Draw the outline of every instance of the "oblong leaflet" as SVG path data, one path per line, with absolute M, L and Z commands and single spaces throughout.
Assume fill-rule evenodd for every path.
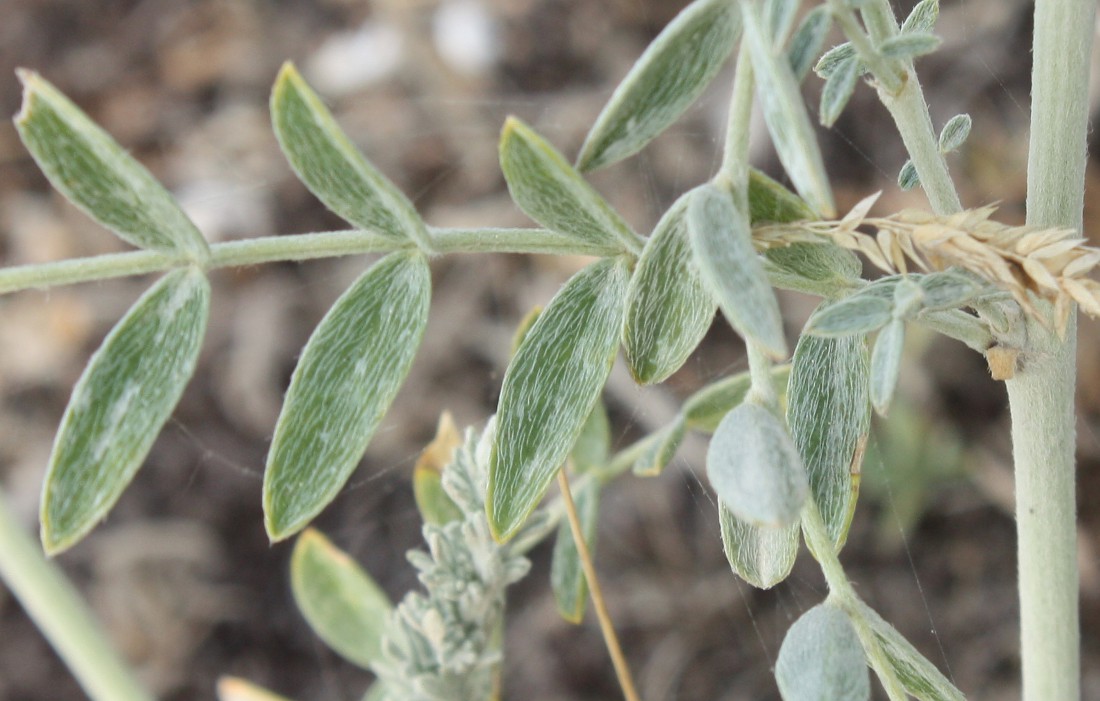
M 576 442 L 610 372 L 622 326 L 629 272 L 626 262 L 620 259 L 605 259 L 592 264 L 571 278 L 542 312 L 514 356 L 505 375 L 497 412 L 497 428 L 491 457 L 487 505 L 489 524 L 497 540 L 506 540 L 518 530 L 540 499 Z
M 266 528 L 272 540 L 280 540 L 296 532 L 332 500 L 356 466 L 409 369 L 426 325 L 430 298 L 430 275 L 426 258 L 418 253 L 402 252 L 388 255 L 363 274 L 337 301 L 322 320 L 305 346 L 290 383 L 268 456 L 264 479 L 263 498 Z
M 55 440 L 43 490 L 41 508 L 42 542 L 47 553 L 58 553 L 78 541 L 104 517 L 133 478 L 193 374 L 208 319 L 210 290 L 206 276 L 195 267 L 172 271 L 150 288 L 115 326 L 91 359 L 75 387 Z

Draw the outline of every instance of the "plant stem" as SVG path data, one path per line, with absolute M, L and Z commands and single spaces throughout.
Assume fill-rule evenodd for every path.
M 571 531 L 592 598 L 594 607 L 602 633 L 626 701 L 640 701 L 631 673 L 612 623 L 599 582 L 572 496 L 565 469 L 560 469 L 558 473 L 558 480 L 561 493 Z
M 1016 378 L 1007 381 L 1013 427 L 1021 614 L 1021 648 L 1024 701 L 1076 701 L 1080 693 L 1080 643 L 1076 549 L 1074 408 L 1076 327 L 1072 319 L 1063 341 L 1030 320 L 1027 324 L 1028 340 Z M 1036 0 L 1032 81 L 1032 114 L 1028 169 L 1027 224 L 1038 226 L 1066 226 L 1081 231 L 1082 221 L 1088 109 L 1088 75 L 1096 8 L 1094 0 Z
M 818 506 L 811 495 L 802 510 L 802 527 L 808 547 L 819 563 L 830 590 L 829 598 L 847 613 L 860 638 L 869 662 L 874 669 L 891 701 L 905 701 L 909 697 L 896 675 L 878 640 L 863 616 L 860 599 L 849 581 L 837 554 L 836 548 L 821 517 Z
M 961 204 L 943 155 L 939 150 L 938 141 L 918 77 L 910 62 L 891 61 L 882 57 L 858 24 L 852 11 L 839 0 L 830 0 L 830 4 L 838 23 L 862 60 L 875 76 L 880 99 L 891 114 L 917 172 L 922 186 L 934 211 L 938 214 L 950 214 L 961 210 Z M 896 30 L 896 22 L 888 2 L 884 0 L 872 0 L 861 10 L 874 38 L 880 40 Z
M 87 694 L 95 701 L 151 701 L 153 697 L 144 691 L 121 660 L 75 590 L 57 566 L 45 558 L 37 541 L 26 533 L 10 511 L 4 494 L 0 490 L 0 576 L 53 647 Z
M 412 242 L 364 230 L 339 231 L 262 237 L 212 244 L 207 268 L 242 266 L 284 261 L 297 261 L 349 255 L 386 252 L 415 246 Z M 160 252 L 139 250 L 126 252 L 0 269 L 0 294 L 31 288 L 43 289 L 56 286 L 164 271 L 188 261 Z M 434 229 L 430 230 L 434 250 L 441 253 L 468 252 L 541 253 L 605 256 L 621 253 L 617 247 L 605 247 L 543 229 L 531 228 Z

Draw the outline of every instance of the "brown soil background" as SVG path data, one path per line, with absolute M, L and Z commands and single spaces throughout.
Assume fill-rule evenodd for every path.
M 18 111 L 17 65 L 36 69 L 60 87 L 181 197 L 211 240 L 343 228 L 294 178 L 275 145 L 266 114 L 268 90 L 283 59 L 302 65 L 353 139 L 439 225 L 526 225 L 504 192 L 494 149 L 499 126 L 510 112 L 527 120 L 572 155 L 618 79 L 685 0 L 482 0 L 497 29 L 497 57 L 483 72 L 463 75 L 439 55 L 431 40 L 439 0 L 248 2 L 244 0 L 6 0 L 0 10 L 0 114 Z M 358 700 L 370 678 L 323 647 L 296 611 L 288 587 L 289 544 L 267 545 L 259 507 L 262 464 L 283 391 L 299 349 L 334 298 L 370 261 L 353 259 L 216 271 L 211 322 L 197 374 L 143 469 L 104 524 L 58 561 L 84 591 L 115 641 L 163 700 L 210 699 L 219 674 L 242 675 L 300 701 Z M 978 357 L 954 343 L 911 335 L 898 407 L 887 423 L 928 451 L 885 440 L 886 468 L 867 465 L 866 491 L 843 559 L 860 592 L 975 699 L 1014 699 L 1018 671 L 1014 549 L 1005 397 Z M 789 581 L 771 592 L 756 592 L 732 576 L 721 553 L 715 508 L 699 472 L 706 441 L 694 438 L 660 479 L 624 478 L 605 492 L 597 565 L 646 701 L 777 699 L 770 669 L 787 626 L 824 596 L 823 579 L 805 553 Z M 395 599 L 417 583 L 402 553 L 420 542 L 409 480 L 412 463 L 445 408 L 463 425 L 482 422 L 493 410 L 513 326 L 532 305 L 544 303 L 582 260 L 499 256 L 450 256 L 433 264 L 435 291 L 428 336 L 406 385 L 350 484 L 316 524 L 369 569 Z M 937 125 L 963 110 L 975 118 L 971 140 L 951 162 L 968 205 L 1001 200 L 1001 219 L 1021 220 L 1025 187 L 1030 8 L 1025 2 L 945 1 L 939 26 L 945 47 L 919 65 Z M 0 480 L 31 530 L 51 439 L 73 383 L 102 336 L 150 281 L 135 278 L 0 298 Z M 614 699 L 619 697 L 596 625 L 569 626 L 557 617 L 547 587 L 548 549 L 535 551 L 535 568 L 511 599 L 504 698 L 534 701 Z M 593 182 L 638 230 L 646 232 L 679 193 L 707 178 L 717 163 L 728 70 L 698 105 L 640 156 L 594 175 Z M 121 250 L 123 245 L 52 193 L 6 121 L 0 124 L 0 257 L 13 265 Z M 1084 698 L 1100 699 L 1100 513 L 1093 504 L 1100 484 L 1100 329 L 1089 319 L 1081 327 L 1079 455 Z M 926 206 L 920 192 L 900 193 L 892 181 L 904 158 L 899 140 L 869 90 L 861 87 L 836 129 L 820 132 L 842 209 L 878 188 L 885 191 L 877 211 Z M 665 386 L 640 391 L 617 366 L 605 395 L 621 445 L 663 424 L 686 392 L 745 365 L 740 341 L 719 322 L 695 358 Z M 84 697 L 12 597 L 0 588 L 0 701 L 60 701 Z M 384 23 L 403 34 L 405 61 L 376 83 L 341 88 L 375 57 L 338 56 L 325 71 L 317 59 L 366 23 Z M 1089 171 L 1086 233 L 1100 239 L 1100 171 Z M 792 339 L 813 305 L 808 297 L 782 296 Z M 753 151 L 758 165 L 780 174 L 761 130 Z M 937 446 L 966 445 L 957 466 Z M 814 101 L 821 81 L 809 78 L 807 98 Z

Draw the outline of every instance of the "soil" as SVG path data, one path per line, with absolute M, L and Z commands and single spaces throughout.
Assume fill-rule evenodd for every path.
M 292 59 L 323 95 L 354 142 L 411 197 L 431 224 L 521 226 L 531 223 L 509 202 L 497 162 L 496 139 L 505 115 L 517 113 L 568 154 L 575 153 L 615 83 L 685 0 L 408 0 L 277 2 L 226 0 L 6 0 L 0 23 L 0 114 L 19 110 L 18 65 L 38 70 L 98 121 L 175 193 L 211 241 L 344 228 L 292 175 L 272 136 L 266 111 L 269 88 L 282 61 Z M 114 641 L 161 700 L 212 699 L 219 675 L 243 676 L 299 701 L 358 700 L 371 677 L 331 652 L 312 634 L 291 600 L 287 569 L 291 544 L 268 545 L 259 508 L 262 465 L 283 392 L 301 346 L 332 301 L 371 261 L 361 258 L 225 270 L 213 273 L 214 307 L 197 373 L 139 475 L 102 525 L 57 561 L 82 590 Z M 877 425 L 881 456 L 866 465 L 864 495 L 842 558 L 860 593 L 975 700 L 1015 699 L 1019 671 L 1011 476 L 1004 389 L 990 379 L 981 358 L 955 343 L 911 333 L 896 409 Z M 732 576 L 721 552 L 714 500 L 700 472 L 706 441 L 693 436 L 660 478 L 623 478 L 608 488 L 601 509 L 598 566 L 612 613 L 646 701 L 778 699 L 771 669 L 786 628 L 826 593 L 820 572 L 804 553 L 789 580 L 770 592 L 756 591 Z M 418 584 L 403 554 L 421 541 L 410 484 L 411 466 L 445 408 L 463 425 L 480 424 L 493 412 L 513 328 L 532 306 L 544 303 L 584 259 L 470 254 L 433 263 L 434 298 L 427 337 L 408 380 L 353 479 L 315 524 L 368 569 L 395 599 Z M 9 295 L 0 300 L 0 481 L 30 531 L 35 528 L 38 494 L 54 431 L 81 368 L 101 338 L 151 280 L 129 279 Z M 1030 3 L 966 0 L 942 3 L 942 50 L 918 64 L 936 124 L 966 110 L 975 120 L 970 142 L 950 161 L 968 205 L 1000 201 L 999 219 L 1020 221 L 1025 190 Z M 620 696 L 595 621 L 572 627 L 557 616 L 548 588 L 548 547 L 534 551 L 534 568 L 510 599 L 503 698 L 538 701 L 614 699 Z M 639 231 L 647 231 L 678 194 L 709 177 L 717 161 L 731 73 L 727 68 L 695 108 L 639 156 L 594 174 L 591 181 Z M 15 265 L 125 250 L 124 245 L 53 193 L 6 121 L 0 124 L 0 261 Z M 1091 498 L 1100 488 L 1100 327 L 1082 319 L 1078 410 L 1084 698 L 1100 699 L 1100 514 Z M 880 212 L 927 205 L 919 191 L 900 192 L 893 181 L 905 158 L 899 139 L 870 90 L 863 86 L 833 130 L 819 130 L 841 210 L 881 188 Z M 720 321 L 692 360 L 664 386 L 642 390 L 617 365 L 605 395 L 620 446 L 662 425 L 687 392 L 745 365 L 742 344 Z M 85 697 L 14 599 L 0 588 L 0 701 L 64 701 Z M 1086 234 L 1100 244 L 1100 168 L 1090 166 Z M 780 298 L 792 339 L 816 300 L 786 293 Z M 782 177 L 762 127 L 754 140 L 753 162 Z M 806 96 L 815 105 L 821 82 L 810 77 Z M 477 41 L 478 18 L 492 28 L 487 41 Z

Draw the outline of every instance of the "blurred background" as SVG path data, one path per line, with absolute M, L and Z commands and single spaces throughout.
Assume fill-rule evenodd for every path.
M 428 222 L 442 226 L 531 224 L 508 200 L 495 156 L 498 131 L 507 114 L 518 114 L 571 156 L 618 81 L 652 38 L 686 4 L 686 0 L 272 0 L 5 0 L 0 8 L 0 114 L 13 115 L 20 105 L 17 65 L 41 71 L 166 183 L 211 241 L 346 228 L 297 182 L 278 150 L 266 114 L 269 88 L 283 60 L 295 61 L 358 146 L 413 199 Z M 282 395 L 299 350 L 331 302 L 371 261 L 360 258 L 215 271 L 211 322 L 196 376 L 139 475 L 106 522 L 58 561 L 85 594 L 116 643 L 162 700 L 212 699 L 219 674 L 242 675 L 299 701 L 358 700 L 370 676 L 339 659 L 312 635 L 291 600 L 287 569 L 291 543 L 268 546 L 259 512 L 262 465 Z M 1018 673 L 1012 489 L 1005 396 L 976 353 L 911 329 L 900 393 L 888 420 L 875 423 L 878 450 L 865 467 L 863 496 L 843 558 L 860 593 L 974 699 L 1014 699 Z M 755 591 L 732 576 L 721 552 L 714 501 L 700 475 L 706 440 L 693 436 L 660 478 L 622 478 L 604 492 L 597 566 L 645 701 L 778 699 L 770 671 L 786 628 L 826 594 L 821 575 L 804 552 L 790 580 L 769 593 Z M 434 299 L 426 340 L 404 387 L 351 482 L 315 524 L 368 569 L 396 600 L 418 583 L 403 553 L 421 542 L 410 482 L 412 461 L 432 436 L 439 412 L 449 409 L 461 425 L 480 424 L 493 412 L 513 328 L 532 306 L 545 303 L 584 259 L 463 254 L 434 262 Z M 975 120 L 970 140 L 950 162 L 966 205 L 1001 202 L 1000 220 L 1022 222 L 1025 188 L 1031 3 L 1015 0 L 944 0 L 937 31 L 945 45 L 918 65 L 937 127 L 964 110 Z M 93 349 L 150 280 L 129 279 L 0 297 L 0 481 L 30 530 L 35 528 L 39 490 L 53 435 L 73 384 Z M 535 568 L 510 599 L 504 699 L 587 701 L 620 697 L 594 620 L 574 627 L 558 618 L 548 590 L 548 547 L 534 551 Z M 639 156 L 593 175 L 591 180 L 636 229 L 646 233 L 679 193 L 709 178 L 718 163 L 732 71 L 725 71 L 695 108 Z M 53 193 L 5 119 L 0 124 L 0 261 L 14 266 L 122 250 L 124 246 Z M 1079 359 L 1079 472 L 1084 698 L 1100 698 L 1100 450 L 1100 327 L 1083 319 Z M 927 204 L 919 191 L 901 193 L 894 180 L 906 156 L 884 110 L 863 86 L 836 126 L 820 135 L 841 210 L 880 188 L 879 214 Z M 620 447 L 662 425 L 694 388 L 746 367 L 741 341 L 720 321 L 688 365 L 662 387 L 640 390 L 618 364 L 605 394 Z M 63 701 L 84 696 L 10 595 L 0 587 L 0 701 Z M 1089 169 L 1085 233 L 1100 244 L 1100 168 Z M 792 340 L 816 302 L 812 298 L 786 293 L 780 298 Z M 754 164 L 783 177 L 761 127 L 753 144 Z M 811 75 L 805 93 L 814 105 L 822 82 Z M 913 3 L 894 0 L 900 17 Z

